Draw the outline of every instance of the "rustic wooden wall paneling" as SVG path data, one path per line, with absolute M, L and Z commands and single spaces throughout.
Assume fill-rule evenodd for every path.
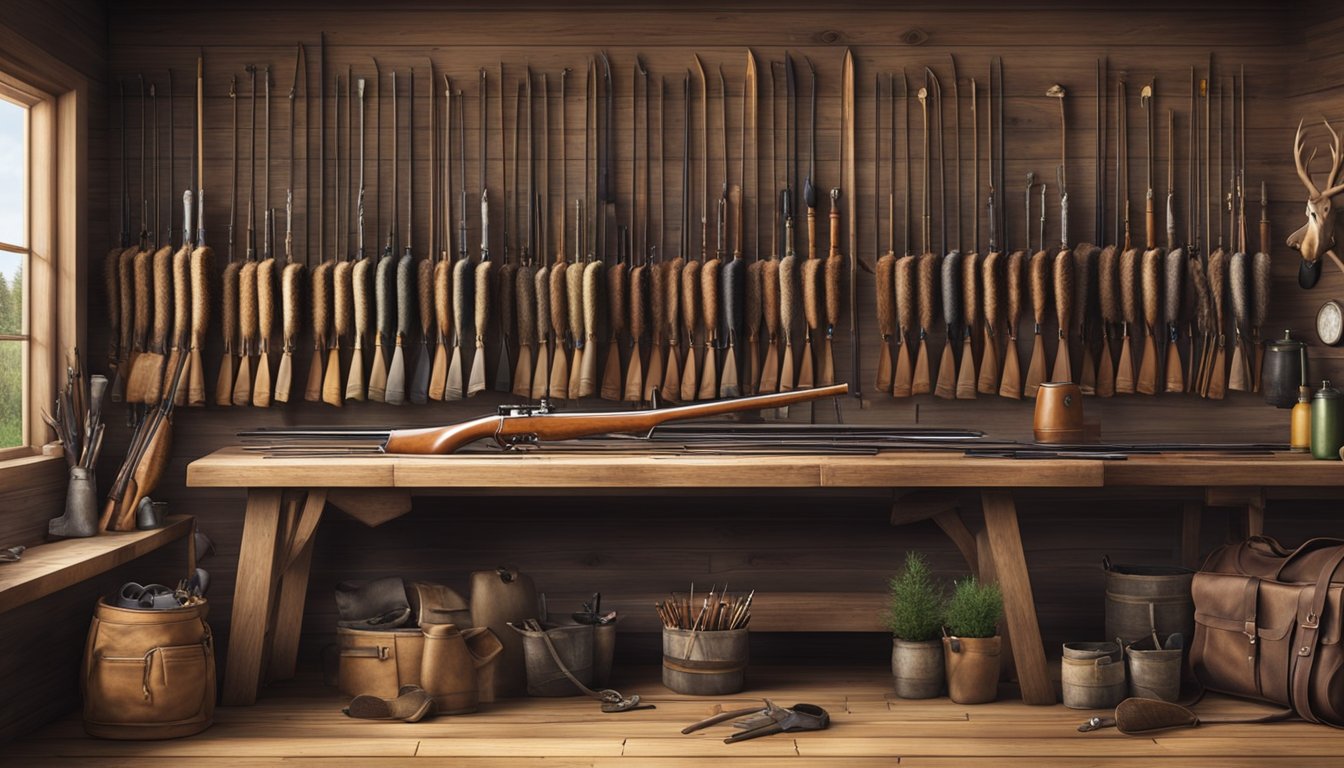
M 1033 14 L 984 7 L 973 13 L 932 6 L 894 12 L 855 4 L 827 13 L 790 3 L 775 11 L 597 4 L 566 11 L 517 5 L 502 10 L 477 6 L 450 12 L 407 1 L 373 11 L 347 3 L 331 2 L 322 9 L 267 3 L 266 24 L 256 24 L 247 4 L 223 10 L 126 3 L 112 19 L 110 69 L 114 75 L 174 67 L 179 96 L 189 96 L 196 49 L 204 46 L 207 62 L 207 198 L 210 241 L 223 258 L 228 207 L 229 77 L 248 63 L 272 64 L 277 97 L 287 92 L 295 41 L 305 42 L 310 83 L 317 74 L 317 29 L 327 30 L 329 80 L 353 64 L 356 76 L 372 77 L 371 57 L 377 56 L 383 72 L 417 66 L 418 198 L 428 198 L 423 68 L 429 58 L 465 92 L 469 193 L 476 187 L 477 67 L 491 68 L 490 122 L 498 120 L 497 61 L 506 60 L 511 85 L 526 63 L 556 80 L 560 66 L 574 67 L 569 84 L 571 198 L 580 193 L 583 75 L 588 57 L 604 46 L 612 58 L 618 98 L 615 178 L 626 207 L 629 152 L 619 141 L 628 124 L 629 68 L 639 51 L 657 77 L 668 76 L 668 251 L 678 248 L 680 77 L 698 51 L 711 69 L 723 62 L 732 98 L 740 94 L 744 45 L 756 51 L 764 90 L 769 59 L 808 54 L 820 69 L 818 185 L 835 185 L 836 92 L 842 47 L 852 44 L 858 59 L 859 237 L 862 255 L 871 259 L 871 75 L 905 67 L 916 84 L 925 64 L 935 68 L 950 99 L 948 53 L 956 54 L 962 78 L 978 77 L 983 110 L 989 56 L 1003 55 L 1007 97 L 1007 189 L 999 191 L 1011 247 L 1021 244 L 1021 180 L 1030 169 L 1049 182 L 1047 239 L 1057 238 L 1056 105 L 1043 92 L 1052 81 L 1068 87 L 1071 232 L 1075 240 L 1092 236 L 1093 68 L 1097 55 L 1109 57 L 1112 78 L 1128 69 L 1132 206 L 1141 212 L 1144 150 L 1138 88 L 1155 74 L 1158 84 L 1158 187 L 1165 185 L 1165 109 L 1178 111 L 1176 159 L 1182 164 L 1189 65 L 1203 68 L 1212 49 L 1220 74 L 1247 64 L 1249 181 L 1268 180 L 1276 242 L 1300 214 L 1300 192 L 1289 162 L 1293 126 L 1282 110 L 1282 82 L 1297 77 L 1300 62 L 1291 45 L 1291 19 L 1269 3 L 1249 9 L 1216 9 L 1206 2 L 1079 9 L 1041 2 Z M 727 580 L 768 590 L 857 590 L 877 593 L 906 548 L 928 550 L 943 576 L 964 571 L 956 552 L 931 526 L 885 527 L 887 510 L 873 499 L 794 507 L 782 528 L 759 534 L 751 525 L 765 514 L 734 499 L 704 504 L 715 546 L 706 546 L 702 531 L 669 523 L 686 505 L 640 503 L 637 517 L 622 500 L 419 500 L 412 515 L 371 532 L 337 514 L 320 530 L 305 628 L 312 644 L 325 642 L 331 625 L 330 588 L 343 577 L 396 571 L 461 584 L 466 571 L 507 559 L 540 574 L 540 585 L 562 602 L 594 589 L 618 595 L 636 566 L 640 597 L 695 581 Z M 1089 518 L 1078 521 L 1079 503 L 1054 500 L 1035 505 L 1023 518 L 1045 635 L 1050 644 L 1100 631 L 1100 579 L 1095 563 L 1103 550 L 1141 560 L 1175 561 L 1176 504 L 1088 503 Z M 466 403 L 402 409 L 370 404 L 337 409 L 303 403 L 262 411 L 185 410 L 178 417 L 177 453 L 160 496 L 199 517 L 221 546 L 215 572 L 216 630 L 225 635 L 242 505 L 237 493 L 185 491 L 180 480 L 186 462 L 230 441 L 239 426 L 288 423 L 438 423 L 481 412 L 507 399 L 489 393 Z M 1255 396 L 1234 394 L 1220 404 L 1184 397 L 1089 399 L 1089 418 L 1102 420 L 1104 436 L 1117 439 L 1284 438 L 1287 414 L 1264 407 Z M 953 403 L 921 398 L 900 402 L 870 395 L 871 408 L 845 407 L 846 421 L 983 427 L 1001 435 L 1026 436 L 1031 405 L 992 398 Z M 1295 289 L 1295 254 L 1276 247 L 1274 324 L 1307 332 L 1315 308 Z M 304 201 L 316 179 L 316 91 L 310 92 L 308 121 L 299 117 L 301 162 L 295 200 Z M 373 170 L 373 112 L 369 106 L 368 199 L 388 203 L 391 107 L 385 100 L 382 184 Z M 273 199 L 283 199 L 288 109 L 282 97 L 273 106 Z M 876 353 L 870 276 L 860 275 L 866 391 Z M 491 135 L 491 197 L 497 207 L 501 141 Z M 416 243 L 428 244 L 425 202 L 417 202 Z M 919 194 L 918 106 L 913 102 L 915 190 Z M 1320 528 L 1308 517 L 1282 529 L 1286 538 Z M 806 75 L 802 76 L 801 144 L 807 146 Z M 295 222 L 299 253 L 318 254 L 304 243 L 303 207 Z M 1206 545 L 1217 540 L 1222 513 L 1209 513 Z M 206 352 L 209 382 L 220 350 L 214 335 Z M 927 44 L 908 46 L 902 36 L 914 30 L 927 34 Z M 187 126 L 179 121 L 178 154 L 188 156 Z M 848 333 L 837 333 L 837 360 L 847 360 Z M 1189 204 L 1182 165 L 1177 168 L 1182 212 Z M 126 434 L 109 435 L 109 456 L 124 448 Z M 739 130 L 739 106 L 730 102 L 729 132 Z M 91 346 L 101 351 L 103 330 L 90 323 Z M 952 148 L 952 110 L 947 104 L 944 141 Z M 472 253 L 477 242 L 476 207 L 470 204 Z M 328 134 L 328 184 L 334 183 L 334 158 Z M 965 179 L 969 185 L 970 142 L 964 141 Z M 552 173 L 552 204 L 558 206 L 559 175 Z M 968 99 L 963 106 L 963 131 L 970 132 Z M 371 211 L 368 236 L 381 243 Z M 246 100 L 240 103 L 240 124 L 247 125 Z M 244 152 L 239 182 L 249 178 Z M 115 180 L 115 147 L 107 168 Z

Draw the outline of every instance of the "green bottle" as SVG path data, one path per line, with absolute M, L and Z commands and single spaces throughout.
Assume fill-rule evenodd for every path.
M 1341 411 L 1341 391 L 1334 388 L 1327 379 L 1314 395 L 1312 406 L 1311 450 L 1314 458 L 1326 460 L 1340 460 L 1340 447 L 1344 445 L 1344 415 Z

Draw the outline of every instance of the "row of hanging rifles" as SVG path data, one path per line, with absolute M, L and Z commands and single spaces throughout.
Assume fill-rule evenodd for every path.
M 660 391 L 673 399 L 695 400 L 832 384 L 835 379 L 833 340 L 846 302 L 850 310 L 852 390 L 860 379 L 856 286 L 859 267 L 875 274 L 879 349 L 876 390 L 894 395 L 1031 397 L 1044 380 L 1078 381 L 1086 394 L 1193 392 L 1211 398 L 1259 387 L 1258 339 L 1269 301 L 1268 225 L 1262 184 L 1260 253 L 1245 255 L 1244 75 L 1225 84 L 1191 74 L 1187 232 L 1183 244 L 1176 235 L 1175 157 L 1168 164 L 1165 249 L 1158 243 L 1154 182 L 1156 82 L 1141 87 L 1140 103 L 1147 116 L 1148 176 L 1143 250 L 1130 240 L 1127 83 L 1116 82 L 1116 245 L 1069 244 L 1065 88 L 1054 84 L 1044 95 L 1060 101 L 1061 155 L 1057 176 L 1061 220 L 1059 248 L 1045 246 L 1046 184 L 1026 178 L 1024 247 L 1006 254 L 1002 61 L 991 60 L 988 93 L 988 255 L 980 255 L 980 137 L 977 81 L 969 78 L 973 144 L 973 252 L 962 252 L 961 78 L 952 64 L 956 214 L 947 216 L 942 87 L 932 67 L 913 95 L 906 74 L 886 76 L 889 128 L 888 249 L 871 266 L 855 256 L 855 204 L 849 207 L 850 258 L 840 252 L 839 187 L 829 190 L 829 253 L 818 253 L 817 71 L 808 58 L 811 130 L 805 163 L 799 150 L 799 65 L 790 54 L 768 66 L 770 192 L 760 197 L 762 121 L 755 55 L 747 53 L 737 179 L 730 179 L 727 81 L 719 67 L 717 111 L 702 60 L 682 76 L 681 235 L 676 257 L 666 250 L 667 77 L 654 81 L 637 57 L 630 81 L 630 204 L 621 212 L 614 177 L 612 66 L 604 53 L 589 61 L 585 90 L 583 195 L 574 200 L 573 252 L 569 248 L 569 173 L 561 172 L 560 237 L 551 237 L 551 137 L 559 136 L 561 169 L 569 169 L 568 68 L 558 74 L 559 128 L 551 123 L 551 76 L 527 71 L 514 93 L 511 180 L 506 147 L 496 204 L 486 192 L 489 72 L 479 71 L 479 252 L 469 256 L 464 93 L 429 64 L 431 256 L 413 249 L 415 71 L 392 73 L 392 186 L 385 246 L 376 254 L 365 246 L 365 99 L 374 95 L 381 188 L 383 75 L 375 63 L 374 88 L 350 69 L 335 78 L 335 248 L 327 248 L 327 78 L 324 45 L 319 70 L 318 264 L 294 259 L 295 115 L 308 109 L 303 46 L 298 47 L 289 94 L 289 147 L 283 240 L 271 198 L 271 72 L 249 66 L 249 166 L 244 253 L 236 258 L 240 79 L 230 78 L 233 121 L 227 262 L 215 292 L 214 252 L 205 243 L 202 145 L 203 63 L 198 59 L 193 179 L 185 194 L 181 243 L 174 243 L 173 213 L 161 231 L 157 99 L 151 83 L 154 222 L 150 229 L 144 84 L 141 78 L 141 234 L 132 242 L 122 97 L 121 241 L 105 261 L 114 398 L 133 403 L 207 403 L 201 354 L 215 298 L 221 302 L 223 348 L 213 403 L 264 406 L 301 397 L 338 406 L 351 399 L 396 403 L 462 399 L 490 388 L 533 399 L 600 397 L 639 404 Z M 916 100 L 923 119 L 921 254 L 911 251 L 911 114 Z M 845 51 L 838 175 L 854 185 L 854 83 L 852 55 Z M 1106 67 L 1097 62 L 1097 241 L 1105 242 Z M 905 255 L 895 253 L 896 114 L 905 103 Z M 1023 378 L 1015 340 L 1026 297 L 1034 313 L 1033 351 Z M 261 243 L 256 233 L 257 98 L 264 104 Z M 400 77 L 406 80 L 406 211 L 400 211 Z M 303 392 L 296 391 L 293 359 L 306 326 L 314 340 Z M 692 160 L 697 153 L 702 254 L 692 257 Z M 931 173 L 936 135 L 942 241 L 933 251 Z M 883 75 L 874 76 L 874 164 L 881 168 Z M 927 346 L 941 304 L 947 341 L 936 371 Z M 754 258 L 744 258 L 745 201 L 771 200 L 755 207 Z M 1058 322 L 1053 369 L 1048 363 L 1044 338 L 1052 302 Z M 280 360 L 271 376 L 277 281 L 282 322 Z M 501 255 L 491 254 L 490 208 L 503 216 Z M 1231 117 L 1230 182 L 1224 188 L 1223 113 Z M 174 185 L 172 75 L 169 71 L 169 184 Z M 505 139 L 506 79 L 500 66 L 498 130 Z M 700 103 L 699 153 L 691 142 L 695 83 Z M 1030 249 L 1032 197 L 1040 198 L 1037 250 Z M 761 250 L 761 213 L 771 215 L 769 257 Z M 880 218 L 880 173 L 874 173 L 874 240 Z M 1230 297 L 1233 334 L 1229 374 L 1225 302 Z M 345 98 L 345 179 L 341 161 L 341 98 Z M 799 189 L 807 231 L 794 233 Z M 1175 113 L 1167 110 L 1168 142 L 1175 148 Z M 1214 100 L 1219 102 L 1216 158 L 1212 133 Z M 710 179 L 712 155 L 721 157 L 721 179 Z M 487 369 L 487 344 L 496 344 L 493 376 Z M 1184 365 L 1178 343 L 1184 330 L 1190 354 Z M 947 245 L 950 220 L 958 221 L 954 248 Z M 657 165 L 651 113 L 657 100 Z M 1081 366 L 1071 365 L 1070 345 L 1081 349 Z M 802 303 L 801 350 L 794 341 Z M 655 239 L 651 204 L 660 206 Z M 661 190 L 651 193 L 655 166 Z
M 1047 182 L 1028 172 L 1024 185 L 1022 247 L 1010 252 L 1006 246 L 1002 62 L 990 60 L 987 131 L 989 178 L 984 214 L 988 221 L 989 254 L 981 256 L 978 86 L 970 77 L 973 148 L 973 252 L 962 251 L 961 99 L 955 58 L 952 63 L 957 240 L 949 250 L 944 166 L 942 88 L 931 67 L 915 95 L 923 121 L 922 253 L 911 251 L 910 87 L 903 71 L 904 98 L 897 98 L 896 78 L 888 75 L 890 156 L 888 249 L 876 261 L 877 321 L 882 340 L 875 387 L 898 397 L 930 393 L 946 399 L 969 399 L 981 394 L 1032 398 L 1043 381 L 1077 382 L 1085 395 L 1188 393 L 1220 400 L 1227 390 L 1258 391 L 1263 354 L 1258 340 L 1268 315 L 1271 288 L 1267 196 L 1261 183 L 1259 252 L 1247 255 L 1245 163 L 1245 71 L 1215 81 L 1212 57 L 1205 78 L 1191 68 L 1187 142 L 1189 202 L 1184 239 L 1177 235 L 1176 112 L 1167 109 L 1168 157 L 1164 244 L 1157 237 L 1161 205 L 1154 176 L 1157 141 L 1156 78 L 1138 89 L 1146 125 L 1147 168 L 1142 249 L 1131 234 L 1128 115 L 1129 91 L 1124 73 L 1115 81 L 1115 240 L 1109 245 L 1070 242 L 1067 180 L 1065 87 L 1051 84 L 1042 95 L 1059 101 L 1060 161 L 1055 173 L 1060 215 L 1058 247 L 1046 245 Z M 1096 75 L 1096 243 L 1107 241 L 1106 184 L 1108 64 L 1098 59 Z M 905 255 L 895 253 L 896 113 L 900 102 L 906 103 Z M 931 249 L 930 111 L 938 144 L 943 257 Z M 1032 313 L 1032 349 L 1024 378 L 1017 342 L 1020 317 L 1029 297 Z M 927 341 L 941 305 L 947 340 L 935 375 Z M 1052 367 L 1045 346 L 1051 305 L 1055 310 L 1055 355 Z M 882 76 L 877 76 L 873 123 L 881 125 Z M 1039 194 L 1037 241 L 1032 248 L 1032 200 Z M 874 195 L 874 221 L 879 219 L 880 189 Z M 1188 359 L 1182 360 L 1181 335 L 1187 338 Z M 873 157 L 881 157 L 880 128 Z M 1224 143 L 1224 124 L 1231 125 L 1231 139 Z M 918 350 L 909 350 L 912 333 Z

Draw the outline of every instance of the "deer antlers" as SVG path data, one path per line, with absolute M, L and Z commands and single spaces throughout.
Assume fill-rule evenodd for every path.
M 1344 191 L 1344 183 L 1334 184 L 1344 162 L 1344 149 L 1341 145 L 1341 136 L 1331 125 L 1328 120 L 1323 118 L 1323 123 L 1332 136 L 1333 144 L 1330 149 L 1332 157 L 1331 169 L 1327 176 L 1324 192 L 1317 188 L 1309 176 L 1308 169 L 1316 154 L 1315 149 L 1304 164 L 1301 157 L 1303 146 L 1303 121 L 1299 122 L 1294 144 L 1294 154 L 1297 173 L 1309 192 L 1312 199 L 1331 198 Z

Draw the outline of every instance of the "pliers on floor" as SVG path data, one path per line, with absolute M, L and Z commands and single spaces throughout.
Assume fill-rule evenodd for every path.
M 800 703 L 791 708 L 779 707 L 766 698 L 764 708 L 755 707 L 723 712 L 684 728 L 681 733 L 686 734 L 720 723 L 742 717 L 747 718 L 736 722 L 734 726 L 741 730 L 723 740 L 727 744 L 779 733 L 809 730 L 823 730 L 829 727 L 829 713 L 817 705 Z

